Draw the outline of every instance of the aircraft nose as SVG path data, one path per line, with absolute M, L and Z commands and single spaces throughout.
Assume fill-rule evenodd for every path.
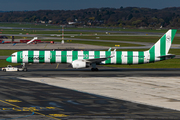
M 5 60 L 8 62 L 11 62 L 11 57 L 9 57 Z

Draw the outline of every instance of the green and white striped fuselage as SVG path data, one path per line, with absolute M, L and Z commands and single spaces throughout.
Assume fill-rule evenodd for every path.
M 103 51 L 20 51 L 12 54 L 10 63 L 11 62 L 14 63 L 71 63 L 76 60 L 81 60 L 86 59 L 86 60 L 90 59 L 103 58 L 107 58 L 107 60 L 103 61 L 102 61 L 98 64 L 140 64 L 149 63 L 157 61 L 165 60 L 166 58 L 160 58 L 156 57 L 161 55 L 159 54 L 155 54 L 155 52 L 145 51 Z
M 130 64 L 128 65 L 135 64 L 139 64 L 150 63 L 163 60 L 168 59 L 175 57 L 176 56 L 168 53 L 172 43 L 177 30 L 171 29 L 170 29 L 148 50 L 146 51 L 116 51 L 116 48 L 114 51 L 110 51 L 110 49 L 107 51 L 21 51 L 13 53 L 11 56 L 6 59 L 7 62 L 16 63 L 69 63 L 71 64 L 73 68 L 82 68 L 86 67 L 90 65 L 92 66 L 92 70 L 99 70 L 96 68 L 96 64 Z

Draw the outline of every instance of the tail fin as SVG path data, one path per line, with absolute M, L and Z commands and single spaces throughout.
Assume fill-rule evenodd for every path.
M 153 54 L 154 52 L 155 56 L 160 56 L 167 55 L 171 46 L 172 43 L 177 30 L 173 29 L 171 29 L 167 31 L 154 45 L 155 46 L 153 46 L 149 49 L 149 53 L 152 54 Z

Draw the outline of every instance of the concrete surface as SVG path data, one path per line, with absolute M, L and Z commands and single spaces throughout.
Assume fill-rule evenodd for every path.
M 161 119 L 166 120 L 179 120 L 180 116 L 180 111 L 173 110 L 141 104 L 131 102 L 120 99 L 115 99 L 110 97 L 99 95 L 100 94 L 111 93 L 112 95 L 121 96 L 120 87 L 118 93 L 113 93 L 115 91 L 111 87 L 115 86 L 117 82 L 112 84 L 110 79 L 93 78 L 89 78 L 84 81 L 84 79 L 76 77 L 71 77 L 67 79 L 67 77 L 63 78 L 55 77 L 51 78 L 47 77 L 39 78 L 33 78 L 33 81 L 25 80 L 25 77 L 21 77 L 22 79 L 17 78 L 16 75 L 11 76 L 7 76 L 1 75 L 0 78 L 0 119 L 3 120 L 13 119 L 14 120 L 61 120 L 90 120 L 88 119 L 99 120 L 157 120 Z M 68 86 L 72 89 L 48 85 L 46 82 L 50 84 L 62 84 L 62 86 Z M 82 89 L 84 91 L 90 91 L 91 93 L 84 92 L 78 91 Z M 128 96 L 126 90 L 123 96 Z M 98 94 L 90 94 L 93 92 Z M 9 72 L 10 75 L 13 72 Z M 118 83 L 117 86 L 121 86 Z M 67 83 L 72 83 L 69 85 Z M 37 81 L 39 82 L 32 82 Z
M 180 89 L 180 81 L 179 83 L 180 77 L 93 77 L 93 79 L 88 77 L 75 77 L 71 78 L 67 77 L 43 78 L 39 77 L 41 78 L 34 77 L 36 78 L 22 78 L 24 79 L 35 82 L 44 83 L 50 85 L 66 88 L 79 91 L 100 95 L 117 99 L 125 100 L 134 102 L 139 103 L 155 106 L 177 110 L 180 110 L 180 95 L 179 97 Z M 21 76 L 20 79 L 22 79 Z

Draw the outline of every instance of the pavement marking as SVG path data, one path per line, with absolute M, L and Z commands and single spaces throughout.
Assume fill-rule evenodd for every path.
M 60 108 L 54 107 L 25 107 L 15 108 L 11 108 L 7 107 L 9 108 L 0 107 L 0 111 L 34 111 L 47 110 L 65 110 Z
M 44 116 L 58 120 L 62 120 L 61 119 L 49 116 L 50 115 L 46 115 L 38 112 L 34 112 L 34 113 Z
M 17 108 L 21 108 L 19 106 L 12 104 L 2 100 L 0 100 L 0 102 L 2 102 L 9 105 L 13 106 Z
M 4 100 L 7 102 L 21 102 L 23 101 L 15 100 Z
M 51 118 L 59 120 L 62 120 L 48 115 L 46 115 L 38 112 L 32 111 L 37 109 L 35 109 L 31 109 L 31 112 L 33 112 L 37 114 Z M 21 107 L 7 102 L 2 100 L 0 100 L 0 102 L 13 106 L 17 108 L 21 108 Z M 26 108 L 27 108 L 27 107 L 26 106 Z
M 59 64 L 59 62 L 56 67 L 56 70 L 58 68 Z
M 70 115 L 60 114 L 49 114 L 50 116 L 59 117 L 66 117 Z
M 45 44 L 47 45 L 43 48 L 45 49 L 46 48 L 48 44 Z

